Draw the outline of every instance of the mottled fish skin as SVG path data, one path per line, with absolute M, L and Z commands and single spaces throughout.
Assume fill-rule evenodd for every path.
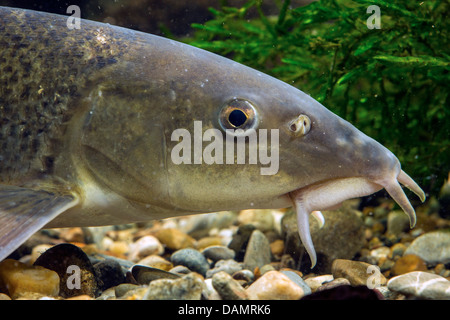
M 171 40 L 102 23 L 82 20 L 80 29 L 68 30 L 67 17 L 26 10 L 0 7 L 0 261 L 41 227 L 87 226 L 119 224 L 156 219 L 179 215 L 254 208 L 280 208 L 294 206 L 297 213 L 300 236 L 314 266 L 316 257 L 309 230 L 309 215 L 313 212 L 332 208 L 347 199 L 367 195 L 384 188 L 410 217 L 411 225 L 415 225 L 415 212 L 398 182 L 414 191 L 423 201 L 426 197 L 419 186 L 403 171 L 397 158 L 386 148 L 331 112 L 308 95 L 286 83 L 220 56 Z M 172 133 L 180 127 L 195 135 L 197 121 L 201 121 L 200 135 L 208 129 L 223 131 L 222 108 L 237 101 L 244 101 L 254 107 L 252 119 L 256 129 L 277 130 L 280 139 L 267 145 L 278 152 L 279 167 L 275 174 L 261 175 L 261 169 L 268 166 L 262 163 L 233 165 L 215 163 L 175 164 L 170 153 L 180 141 L 172 139 Z M 321 219 L 320 211 L 313 214 Z
M 72 103 L 83 95 L 83 89 L 92 75 L 117 63 L 127 49 L 126 42 L 130 40 L 112 36 L 109 28 L 88 28 L 82 32 L 72 32 L 67 28 L 65 20 L 51 15 L 37 14 L 32 11 L 16 9 L 0 8 L 0 140 L 1 144 L 0 155 L 0 182 L 12 182 L 40 174 L 52 174 L 55 157 L 59 153 L 57 140 L 64 134 L 65 125 L 80 106 Z M 111 39 L 104 45 L 99 45 L 99 34 Z

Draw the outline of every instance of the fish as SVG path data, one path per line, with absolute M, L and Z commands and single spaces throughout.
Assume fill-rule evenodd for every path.
M 324 223 L 321 211 L 335 208 L 345 200 L 369 195 L 384 188 L 409 217 L 411 228 L 416 224 L 415 211 L 400 184 L 408 188 L 425 202 L 425 193 L 402 169 L 399 161 L 392 152 L 331 111 L 307 94 L 287 83 L 219 55 L 170 39 L 103 23 L 81 19 L 78 28 L 68 28 L 67 16 L 0 6 L 0 262 L 42 228 L 113 225 L 225 210 L 295 208 L 300 238 L 314 267 L 317 260 L 309 229 L 309 219 L 311 215 Z

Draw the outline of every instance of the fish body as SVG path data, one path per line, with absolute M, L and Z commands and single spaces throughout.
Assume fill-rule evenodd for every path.
M 80 29 L 68 29 L 68 17 L 0 6 L 0 261 L 38 230 L 44 227 L 89 226 L 128 223 L 180 215 L 252 208 L 278 208 L 294 206 L 297 212 L 300 236 L 314 264 L 316 259 L 308 225 L 309 213 L 331 208 L 349 198 L 364 196 L 385 188 L 410 217 L 412 226 L 415 222 L 415 213 L 397 181 L 412 189 L 424 201 L 424 192 L 401 169 L 398 159 L 386 148 L 331 112 L 308 95 L 286 83 L 225 58 L 188 45 L 160 37 L 93 21 L 82 20 Z

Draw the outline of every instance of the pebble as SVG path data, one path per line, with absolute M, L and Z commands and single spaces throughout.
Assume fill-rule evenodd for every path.
M 203 254 L 196 250 L 191 248 L 187 248 L 185 249 L 181 249 L 173 253 L 171 257 L 171 262 L 175 265 L 182 265 L 188 268 L 192 271 L 197 272 L 204 276 L 205 276 L 209 268 L 209 264 Z
M 11 299 L 7 294 L 1 293 L 0 294 L 0 301 L 5 300 L 11 300 Z
M 68 228 L 62 229 L 61 233 L 60 233 L 59 237 L 65 241 L 69 242 L 73 242 L 82 243 L 85 241 L 84 237 L 84 233 L 81 227 L 75 227 L 73 228 Z
M 316 276 L 305 279 L 305 281 L 308 286 L 312 291 L 313 292 L 323 285 L 334 280 L 334 278 L 332 274 L 326 274 L 324 275 Z
M 41 254 L 34 264 L 54 271 L 59 275 L 60 281 L 60 288 L 59 293 L 61 297 L 66 298 L 86 294 L 92 297 L 96 296 L 98 288 L 98 285 L 93 265 L 87 255 L 78 247 L 71 244 L 64 243 L 62 244 L 56 245 Z
M 450 281 L 440 276 L 427 272 L 416 271 L 397 276 L 389 280 L 387 284 L 388 289 L 394 291 L 401 293 L 408 296 L 413 296 L 424 299 L 450 300 Z
M 30 259 L 29 263 L 32 264 L 38 259 L 41 254 L 52 247 L 52 245 L 46 244 L 42 244 L 35 246 L 32 250 Z
M 201 300 L 202 292 L 206 287 L 202 279 L 194 273 L 190 273 L 177 280 L 169 279 L 159 279 L 151 282 L 142 300 Z
M 214 288 L 223 300 L 248 300 L 249 298 L 247 291 L 234 279 L 227 273 L 223 271 L 216 273 L 212 278 L 212 284 Z
M 206 248 L 202 251 L 203 255 L 208 259 L 210 259 L 214 262 L 216 262 L 220 260 L 223 260 L 234 259 L 235 255 L 235 254 L 234 250 L 228 248 L 228 247 L 216 245 L 214 246 L 210 246 Z
M 382 258 L 387 258 L 391 252 L 389 247 L 383 246 L 378 248 L 377 248 L 370 251 L 370 256 L 374 257 L 376 260 L 377 261 L 381 259 Z
M 407 254 L 397 260 L 391 269 L 392 275 L 396 276 L 414 271 L 427 271 L 427 267 L 425 261 L 422 260 L 419 256 L 412 254 Z
M 132 244 L 130 245 L 128 257 L 130 261 L 136 262 L 144 257 L 155 254 L 160 255 L 164 252 L 164 248 L 160 242 L 156 237 L 149 235 L 142 237 Z
M 280 239 L 278 239 L 270 243 L 270 247 L 272 255 L 277 258 L 280 259 L 283 254 L 285 249 L 284 244 L 284 240 Z
M 15 260 L 7 259 L 0 263 L 0 287 L 1 291 L 7 293 L 11 298 L 15 299 L 28 292 L 37 293 L 42 295 L 55 296 L 59 294 L 60 279 L 57 273 L 51 270 L 49 270 L 40 266 L 28 266 L 25 264 Z
M 180 225 L 180 230 L 184 231 L 187 234 L 196 239 L 198 239 L 209 235 L 213 229 L 220 229 L 228 227 L 234 223 L 236 219 L 238 213 L 233 211 L 224 211 L 219 213 L 193 215 L 184 220 L 182 225 Z
M 150 255 L 138 261 L 136 264 L 155 268 L 163 270 L 168 271 L 173 268 L 173 264 L 169 261 L 158 255 Z
M 345 278 L 349 281 L 351 285 L 356 286 L 364 286 L 368 285 L 370 279 L 377 280 L 378 284 L 382 285 L 386 284 L 386 279 L 384 275 L 380 272 L 376 273 L 379 278 L 373 279 L 374 274 L 373 269 L 377 267 L 364 262 L 341 259 L 337 259 L 333 262 L 332 269 L 332 274 L 335 279 L 340 278 Z
M 165 228 L 159 230 L 155 235 L 162 244 L 166 246 L 169 250 L 174 251 L 186 248 L 194 248 L 195 246 L 196 240 L 187 234 L 177 229 L 173 228 Z
M 350 281 L 348 279 L 344 278 L 336 278 L 338 279 L 333 279 L 333 280 L 324 284 L 316 289 L 316 292 L 328 290 L 335 288 L 339 286 L 346 285 L 351 285 Z
M 405 255 L 410 254 L 414 254 L 418 256 L 423 259 L 426 263 L 434 265 L 441 263 L 445 264 L 450 262 L 450 231 L 446 230 L 439 230 L 437 231 L 429 232 L 422 235 L 415 239 L 411 244 L 405 251 Z
M 255 228 L 263 232 L 271 230 L 274 228 L 274 217 L 272 214 L 272 210 L 255 209 L 253 210 L 244 210 L 240 211 L 237 220 L 240 225 L 247 224 L 251 224 L 255 226 Z
M 109 259 L 97 262 L 93 265 L 96 278 L 97 282 L 98 289 L 102 291 L 107 289 L 118 285 L 125 282 L 125 274 L 123 273 L 121 265 L 116 261 Z
M 248 243 L 253 231 L 256 229 L 254 225 L 250 224 L 245 224 L 247 225 L 241 225 L 233 236 L 231 241 L 228 245 L 229 248 L 233 250 L 236 254 L 235 258 L 238 262 L 243 261 L 246 251 Z
M 231 275 L 243 269 L 242 263 L 236 262 L 236 261 L 232 259 L 229 259 L 225 260 L 221 260 L 215 263 L 214 268 L 207 270 L 206 274 L 206 278 L 211 278 L 215 273 L 222 272 L 226 272 L 226 273 Z
M 138 265 L 134 265 L 131 269 L 131 273 L 135 281 L 139 284 L 147 285 L 151 282 L 155 280 L 162 279 L 176 279 L 180 278 L 180 275 L 172 271 L 173 269 L 170 272 L 150 267 Z M 191 272 L 189 269 L 187 273 Z
M 200 251 L 212 246 L 223 246 L 223 239 L 222 237 L 214 236 L 210 236 L 208 237 L 202 238 L 197 241 L 196 244 L 196 249 L 200 250 Z
M 252 233 L 247 246 L 246 252 L 244 257 L 243 266 L 246 269 L 253 270 L 257 267 L 261 267 L 271 262 L 271 252 L 269 242 L 266 237 L 262 232 L 258 230 L 254 230 Z
M 114 293 L 115 297 L 121 297 L 128 293 L 130 291 L 141 288 L 141 286 L 135 284 L 127 283 L 123 283 L 114 287 Z
M 410 229 L 410 224 L 408 216 L 402 211 L 399 210 L 389 211 L 387 218 L 387 228 L 386 232 L 390 234 L 396 235 L 400 235 L 402 232 L 407 231 Z
M 247 269 L 243 269 L 232 274 L 233 279 L 237 280 L 238 281 L 242 284 L 246 285 L 252 282 L 254 279 L 255 278 L 253 272 Z
M 282 273 L 277 271 L 270 271 L 267 272 L 259 278 L 246 289 L 248 296 L 253 300 L 297 300 L 304 296 L 305 294 L 301 287 L 294 283 L 289 277 Z
M 389 258 L 394 259 L 395 259 L 404 255 L 404 251 L 405 252 L 407 248 L 405 244 L 401 243 L 396 243 L 390 248 L 390 252 L 388 256 Z
M 298 273 L 291 270 L 280 270 L 281 273 L 285 275 L 292 281 L 297 285 L 303 290 L 304 295 L 307 295 L 312 293 L 311 289 L 308 285 L 302 278 Z

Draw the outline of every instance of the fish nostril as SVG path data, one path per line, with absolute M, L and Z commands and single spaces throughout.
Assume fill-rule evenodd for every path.
M 303 136 L 307 134 L 310 131 L 311 127 L 311 121 L 309 117 L 306 115 L 302 114 L 297 117 L 289 122 L 288 127 L 291 132 L 292 132 L 297 136 Z

